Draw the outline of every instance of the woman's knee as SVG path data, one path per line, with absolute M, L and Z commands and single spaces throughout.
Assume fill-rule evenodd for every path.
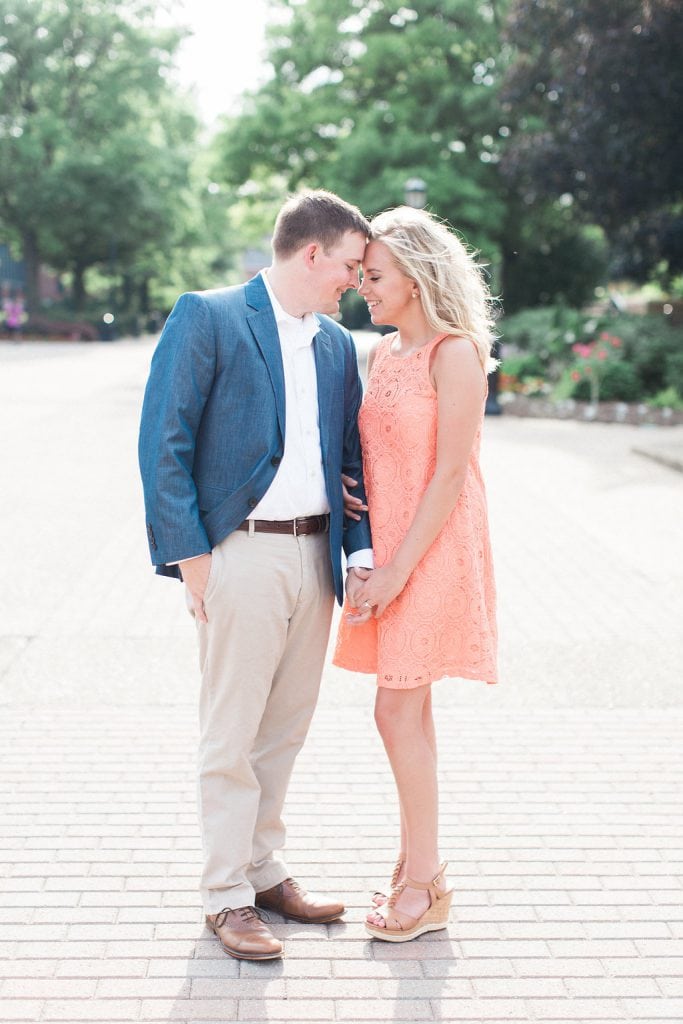
M 422 729 L 422 703 L 399 691 L 388 691 L 386 696 L 381 691 L 375 705 L 375 723 L 382 738 L 386 744 L 405 743 L 410 741 L 410 737 Z

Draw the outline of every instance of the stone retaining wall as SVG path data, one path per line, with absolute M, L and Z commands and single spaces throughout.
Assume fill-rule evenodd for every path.
M 538 397 L 528 397 L 502 392 L 498 397 L 498 401 L 504 414 L 525 417 L 531 417 L 634 424 L 653 424 L 663 426 L 675 426 L 683 423 L 683 411 L 653 408 L 643 403 L 601 402 L 594 404 L 570 399 L 558 402 Z

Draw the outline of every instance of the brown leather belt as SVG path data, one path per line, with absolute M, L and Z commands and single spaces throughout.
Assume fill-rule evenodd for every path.
M 314 534 L 329 531 L 330 518 L 329 514 L 324 514 L 283 521 L 246 520 L 237 527 L 238 530 L 249 532 L 252 523 L 254 532 L 262 532 L 276 534 L 283 534 L 296 536 Z

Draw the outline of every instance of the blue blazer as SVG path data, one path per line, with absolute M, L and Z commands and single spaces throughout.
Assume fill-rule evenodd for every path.
M 275 476 L 284 451 L 286 415 L 283 363 L 275 318 L 265 285 L 260 275 L 245 284 L 213 291 L 185 293 L 179 297 L 168 319 L 154 354 L 144 399 L 139 440 L 139 456 L 151 557 L 158 573 L 179 577 L 178 567 L 167 563 L 206 553 L 243 522 L 265 494 Z M 341 473 L 347 473 L 360 483 L 354 493 L 365 501 L 357 417 L 362 395 L 355 348 L 349 332 L 328 317 L 319 315 L 321 326 L 313 342 L 317 379 L 319 420 L 324 476 L 331 509 L 329 551 L 337 598 L 341 603 L 343 592 L 341 553 L 372 547 L 367 513 L 357 522 L 343 515 Z

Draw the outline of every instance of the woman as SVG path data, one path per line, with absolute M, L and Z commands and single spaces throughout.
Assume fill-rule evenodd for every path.
M 454 233 L 427 212 L 402 207 L 376 216 L 364 258 L 361 289 L 374 324 L 398 328 L 378 341 L 368 360 L 368 386 L 359 417 L 376 568 L 364 581 L 349 589 L 350 606 L 340 625 L 334 663 L 354 671 L 378 673 L 375 717 L 395 778 L 401 810 L 400 850 L 388 897 L 378 893 L 365 923 L 369 934 L 380 940 L 401 942 L 447 926 L 451 897 L 438 851 L 438 803 L 436 742 L 431 703 L 431 682 L 447 676 L 496 682 L 495 592 L 487 523 L 486 499 L 478 458 L 487 387 L 486 374 L 492 368 L 490 298 L 480 268 Z

